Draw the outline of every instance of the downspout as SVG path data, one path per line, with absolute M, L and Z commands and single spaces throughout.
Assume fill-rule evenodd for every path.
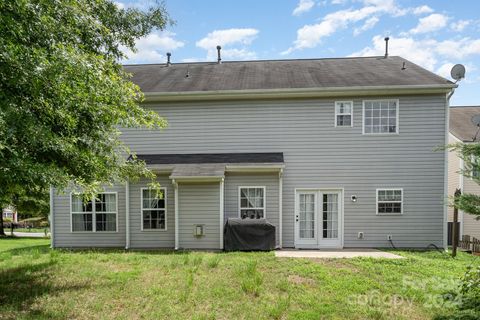
M 454 93 L 456 89 L 452 89 L 446 96 L 445 113 L 445 132 L 444 145 L 448 145 L 449 139 L 449 123 L 450 99 Z M 445 251 L 448 251 L 448 206 L 444 204 L 443 221 L 443 246 Z M 444 153 L 444 199 L 448 199 L 448 150 L 449 149 L 445 148 Z
M 279 249 L 281 249 L 283 245 L 283 195 L 283 169 L 280 169 L 279 174 L 279 191 L 278 195 L 279 199 L 279 244 Z
M 178 207 L 178 183 L 174 180 L 172 181 L 174 188 L 174 196 L 175 216 L 175 250 L 178 250 L 179 248 L 179 229 L 178 222 L 179 224 L 179 219 L 178 214 L 179 216 Z
M 129 186 L 129 182 L 127 179 L 125 187 L 125 202 L 126 224 L 125 222 L 126 228 L 126 241 L 125 248 L 127 251 L 130 247 L 130 197 Z
M 50 207 L 50 231 L 51 243 L 50 247 L 55 249 L 54 234 L 55 234 L 54 229 L 55 222 L 54 213 L 54 207 L 53 209 L 54 203 L 54 190 L 52 186 L 50 188 L 50 197 L 49 201 Z
M 224 248 L 224 238 L 223 234 L 224 230 L 224 178 L 222 178 L 220 182 L 220 229 L 220 249 L 223 250 Z

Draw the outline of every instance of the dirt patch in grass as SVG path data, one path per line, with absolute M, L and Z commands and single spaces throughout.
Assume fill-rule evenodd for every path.
M 297 275 L 289 275 L 288 278 L 289 282 L 296 285 L 307 285 L 311 286 L 315 285 L 315 280 Z

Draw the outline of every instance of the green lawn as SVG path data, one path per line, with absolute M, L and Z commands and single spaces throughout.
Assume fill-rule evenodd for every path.
M 43 233 L 45 232 L 45 228 L 33 228 L 29 229 L 25 228 L 18 228 L 13 230 L 15 231 L 13 232 L 22 232 L 29 233 L 27 232 L 34 233 Z M 10 231 L 10 229 L 6 229 L 6 232 L 9 233 Z M 48 227 L 47 230 L 48 232 Z
M 352 259 L 329 260 L 279 259 L 272 253 L 219 253 L 125 252 L 120 250 L 104 251 L 76 251 L 50 250 L 48 239 L 0 239 L 0 319 L 181 319 L 413 319 L 423 319 L 452 312 L 451 306 L 442 303 L 441 294 L 455 285 L 455 281 L 462 275 L 468 265 L 480 263 L 480 258 L 461 253 L 456 260 L 437 252 L 416 253 L 397 251 L 407 259 L 396 260 Z

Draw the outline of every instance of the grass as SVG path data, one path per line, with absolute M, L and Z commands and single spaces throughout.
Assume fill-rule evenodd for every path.
M 40 239 L 11 238 L 0 240 L 0 319 L 89 319 L 93 318 L 112 319 L 375 319 L 426 319 L 453 312 L 451 305 L 443 303 L 442 293 L 456 285 L 456 281 L 464 272 L 467 266 L 480 263 L 480 258 L 462 253 L 455 259 L 439 252 L 395 252 L 407 258 L 399 260 L 370 259 L 366 258 L 329 260 L 279 259 L 271 253 L 145 252 L 125 252 L 121 250 L 92 250 L 84 251 L 50 250 L 48 240 Z

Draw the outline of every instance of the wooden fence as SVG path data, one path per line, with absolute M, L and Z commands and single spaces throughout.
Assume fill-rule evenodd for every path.
M 461 240 L 459 242 L 459 247 L 463 250 L 470 251 L 474 253 L 480 253 L 480 240 L 475 238 L 476 237 L 471 237 L 468 235 L 463 235 Z

